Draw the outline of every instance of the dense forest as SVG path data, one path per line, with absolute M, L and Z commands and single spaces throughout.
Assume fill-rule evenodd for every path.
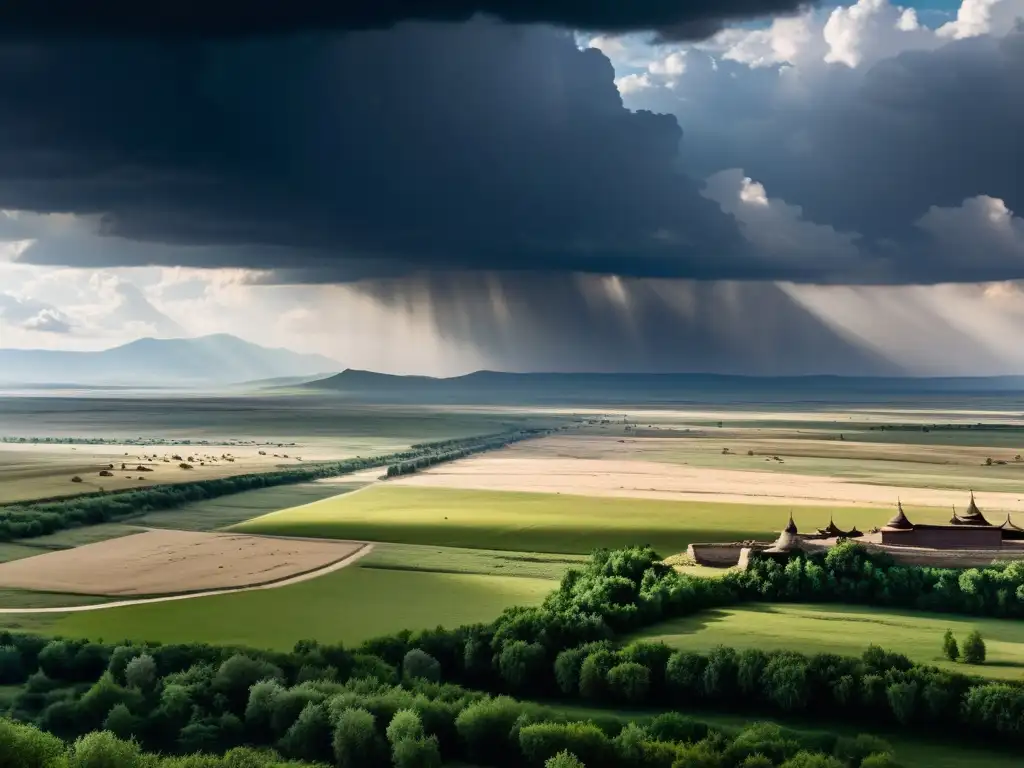
M 679 768 L 895 766 L 885 747 L 865 737 L 858 748 L 833 736 L 813 745 L 766 725 L 727 735 L 675 715 L 665 715 L 644 728 L 607 722 L 576 723 L 518 700 L 585 703 L 597 707 L 680 711 L 713 708 L 754 718 L 779 715 L 934 733 L 948 732 L 992 746 L 1024 742 L 1024 687 L 918 665 L 899 654 L 872 647 L 859 658 L 716 648 L 705 654 L 675 651 L 661 644 L 629 640 L 630 632 L 668 618 L 745 600 L 814 599 L 873 600 L 875 594 L 901 595 L 908 578 L 939 608 L 961 609 L 969 598 L 976 613 L 1009 610 L 996 596 L 1006 591 L 1017 601 L 1020 573 L 1012 567 L 957 574 L 896 567 L 849 543 L 824 556 L 777 562 L 759 558 L 749 571 L 710 580 L 676 573 L 646 547 L 596 553 L 585 568 L 569 572 L 541 607 L 509 609 L 493 623 L 380 637 L 353 649 L 301 641 L 290 654 L 198 645 L 113 645 L 0 633 L 0 685 L 19 686 L 7 715 L 70 742 L 101 729 L 163 754 L 218 753 L 242 746 L 274 748 L 287 758 L 331 762 L 340 766 L 428 766 L 455 759 L 496 766 L 540 765 L 566 751 L 557 764 Z

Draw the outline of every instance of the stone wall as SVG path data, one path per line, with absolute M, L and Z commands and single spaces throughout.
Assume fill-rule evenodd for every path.
M 697 564 L 706 566 L 723 568 L 736 566 L 740 563 L 741 555 L 744 549 L 765 549 L 771 545 L 767 543 L 736 542 L 734 543 L 702 543 L 690 544 L 687 548 L 687 553 Z
M 904 546 L 934 549 L 953 549 L 957 550 L 972 549 L 999 549 L 1002 544 L 1002 531 L 997 528 L 942 526 L 920 526 L 908 531 L 890 531 L 882 530 L 882 544 L 895 548 Z

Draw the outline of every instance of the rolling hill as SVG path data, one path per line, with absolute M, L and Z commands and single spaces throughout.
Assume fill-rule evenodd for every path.
M 951 393 L 1003 394 L 1024 391 L 1024 376 L 922 378 L 910 377 L 783 376 L 773 377 L 696 373 L 643 374 L 639 373 L 516 373 L 481 371 L 455 377 L 401 376 L 349 369 L 332 376 L 302 384 L 298 389 L 339 395 L 364 401 L 482 404 L 535 403 L 613 403 L 760 402 L 871 401 L 918 396 L 940 397 Z
M 0 349 L 0 384 L 5 385 L 164 386 L 199 385 L 218 385 L 284 377 L 298 377 L 320 375 L 341 367 L 337 362 L 320 355 L 297 353 L 287 349 L 264 347 L 227 334 L 217 334 L 202 337 L 169 339 L 143 338 L 114 348 L 94 352 Z

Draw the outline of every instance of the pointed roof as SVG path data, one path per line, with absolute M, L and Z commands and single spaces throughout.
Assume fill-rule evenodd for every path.
M 858 530 L 855 525 L 850 531 L 846 533 L 846 538 L 858 538 L 864 535 Z
M 991 525 L 985 518 L 978 507 L 975 501 L 973 489 L 970 494 L 970 501 L 967 510 L 964 514 L 959 516 L 962 524 L 975 525 L 982 525 L 987 526 Z
M 897 512 L 886 524 L 884 528 L 891 530 L 912 530 L 914 526 L 906 516 L 902 507 L 901 501 L 898 499 Z
M 837 537 L 846 536 L 846 532 L 843 531 L 834 524 L 834 519 L 831 515 L 828 527 L 818 530 L 822 534 L 831 537 Z
M 955 504 L 953 507 L 953 512 L 952 517 L 949 522 L 952 525 L 963 525 L 964 523 L 962 519 L 956 514 Z
M 1024 532 L 1024 528 L 1022 528 L 1013 523 L 1009 513 L 1007 513 L 1006 520 L 998 527 L 1005 530 L 1015 531 L 1020 532 Z
M 798 531 L 792 516 L 791 511 L 788 523 L 771 547 L 763 551 L 771 553 L 784 553 L 799 547 L 800 540 L 798 536 Z

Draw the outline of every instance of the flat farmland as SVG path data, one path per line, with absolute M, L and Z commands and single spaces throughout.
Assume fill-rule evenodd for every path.
M 385 444 L 369 446 L 323 446 L 301 445 L 278 448 L 257 446 L 217 445 L 164 445 L 150 446 L 105 444 L 101 445 L 27 444 L 0 444 L 0 504 L 102 491 L 111 491 L 226 477 L 235 475 L 293 468 L 312 461 L 333 461 L 406 447 Z M 72 477 L 79 477 L 81 482 L 73 482 Z M 181 463 L 190 467 L 183 470 Z
M 620 439 L 585 437 L 555 437 L 522 447 L 525 455 L 547 458 L 599 459 L 609 461 L 634 460 L 713 469 L 829 477 L 844 481 L 901 488 L 965 489 L 1024 495 L 1024 462 L 1015 459 L 1024 450 L 956 445 L 919 445 L 858 442 L 847 432 L 841 441 L 836 432 L 825 439 L 798 431 L 787 437 L 769 436 L 765 430 L 753 429 L 741 436 L 727 437 L 716 431 L 706 431 L 701 437 L 634 437 L 626 434 Z M 722 430 L 734 434 L 737 430 Z
M 497 452 L 480 455 L 390 481 L 395 485 L 473 490 L 514 491 L 620 498 L 726 502 L 743 504 L 797 506 L 892 507 L 899 497 L 910 506 L 950 509 L 967 503 L 967 490 L 973 487 L 970 476 L 962 483 L 950 478 L 946 467 L 930 467 L 933 476 L 947 475 L 941 482 L 946 487 L 908 486 L 882 483 L 879 477 L 869 475 L 870 482 L 843 477 L 841 472 L 808 474 L 789 471 L 788 460 L 774 461 L 771 456 L 723 455 L 720 448 L 702 453 L 706 460 L 718 466 L 695 466 L 686 462 L 643 459 L 636 454 L 644 449 L 644 438 L 629 443 L 613 438 L 559 436 L 513 446 Z M 1012 491 L 985 492 L 978 502 L 984 509 L 1024 512 L 1024 470 L 1019 470 L 1022 482 L 1011 482 Z M 835 459 L 854 471 L 861 460 Z M 884 513 L 878 513 L 875 525 L 885 522 Z M 671 449 L 660 440 L 661 451 Z
M 306 581 L 284 587 L 67 614 L 46 614 L 39 617 L 14 614 L 0 617 L 0 627 L 17 627 L 62 636 L 117 642 L 127 640 L 177 643 L 200 642 L 243 645 L 287 651 L 300 639 L 354 645 L 370 638 L 407 629 L 429 629 L 440 625 L 450 627 L 492 620 L 506 607 L 539 604 L 557 585 L 557 581 L 537 578 L 363 567 L 358 564 Z
M 276 395 L 228 397 L 165 396 L 0 397 L 0 505 L 22 501 L 220 477 L 292 467 L 313 461 L 335 461 L 358 456 L 372 456 L 403 450 L 417 443 L 495 433 L 538 423 L 538 416 L 500 409 L 472 410 L 418 406 L 357 405 L 329 397 Z M 181 469 L 183 461 L 193 468 Z
M 144 596 L 252 586 L 269 583 L 316 570 L 338 562 L 354 554 L 363 545 L 347 542 L 285 540 L 251 536 L 173 531 L 149 531 L 65 550 L 51 552 L 0 564 L 0 587 L 53 592 L 116 596 Z
M 859 606 L 777 604 L 773 605 L 750 605 L 709 611 L 655 625 L 638 633 L 636 637 L 664 643 L 679 649 L 705 652 L 720 644 L 742 649 L 789 650 L 810 654 L 829 653 L 858 656 L 872 644 L 905 654 L 918 663 L 939 666 L 953 671 L 999 679 L 1020 680 L 1024 673 L 1024 627 L 1020 622 Z M 988 659 L 984 665 L 969 665 L 947 661 L 941 654 L 942 637 L 947 628 L 961 641 L 974 629 L 979 629 L 986 643 Z
M 130 518 L 132 525 L 160 528 L 200 531 L 214 531 L 274 511 L 338 496 L 364 487 L 383 472 L 379 469 L 368 472 L 359 472 L 334 478 L 321 479 L 312 482 L 257 489 L 189 503 L 173 509 L 154 511 Z
M 597 548 L 649 544 L 665 556 L 683 550 L 692 542 L 774 538 L 785 524 L 789 511 L 775 504 L 736 504 L 713 502 L 675 501 L 546 493 L 485 491 L 416 486 L 386 482 L 361 492 L 272 513 L 232 527 L 232 531 L 261 535 L 301 536 L 488 549 L 585 554 Z M 831 514 L 841 527 L 856 525 L 863 530 L 885 522 L 888 513 L 879 509 L 807 506 L 793 508 L 797 525 L 809 529 L 826 525 Z M 906 507 L 915 518 L 941 520 L 949 515 L 941 510 L 926 511 Z

